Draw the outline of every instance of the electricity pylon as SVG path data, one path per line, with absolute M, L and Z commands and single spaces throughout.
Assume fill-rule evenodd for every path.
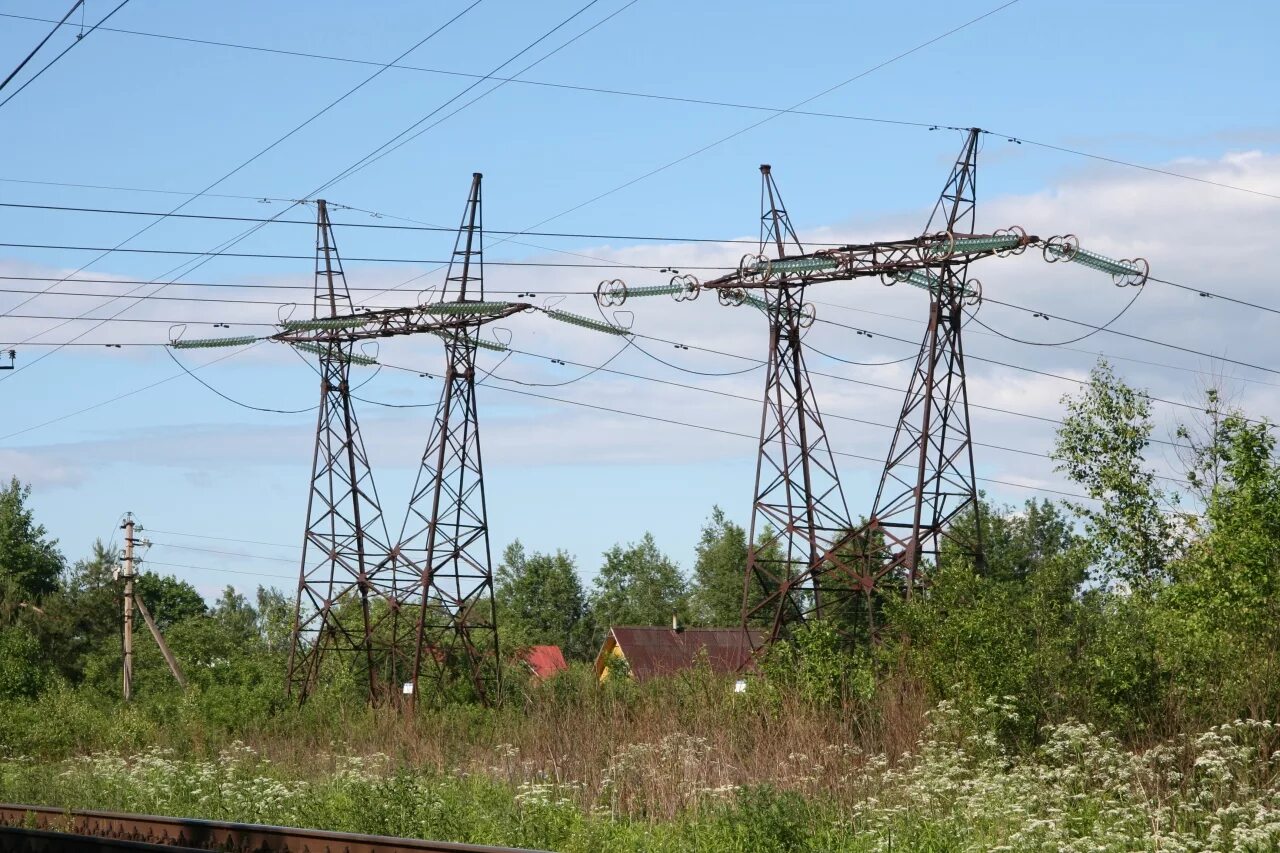
M 875 607 L 871 592 L 888 576 L 910 597 L 921 583 L 925 567 L 937 567 L 945 541 L 952 544 L 955 557 L 983 564 L 982 529 L 977 493 L 962 338 L 964 308 L 981 297 L 967 277 L 970 256 L 946 257 L 930 271 L 930 305 L 924 338 L 912 372 L 871 513 L 861 529 L 852 533 L 845 542 L 856 545 L 855 578 L 867 601 L 868 628 L 874 633 Z M 975 232 L 978 129 L 971 130 L 924 232 L 928 234 L 937 222 L 945 235 L 968 234 Z M 964 524 L 954 523 L 968 510 Z
M 389 665 L 394 670 L 394 648 L 376 635 L 381 622 L 398 615 L 395 582 L 390 572 L 374 573 L 374 567 L 384 562 L 389 551 L 385 524 L 351 396 L 350 375 L 355 340 L 330 338 L 309 341 L 308 349 L 319 357 L 320 399 L 304 540 L 287 677 L 288 693 L 303 702 L 318 683 L 323 658 L 337 653 L 364 671 L 371 702 L 382 699 L 389 674 L 380 671 Z M 334 237 L 325 200 L 318 200 L 316 253 L 312 321 L 298 324 L 322 330 L 355 313 Z
M 602 283 L 596 294 L 600 305 L 620 305 L 630 296 L 669 294 L 682 301 L 713 289 L 723 304 L 750 304 L 770 316 L 770 356 L 752 524 L 753 535 L 762 523 L 783 526 L 777 535 L 813 544 L 772 554 L 752 543 L 744 578 L 743 624 L 767 622 L 771 630 L 759 634 L 761 647 L 780 637 L 790 622 L 832 613 L 863 609 L 873 635 L 876 591 L 889 577 L 909 594 L 922 584 L 921 572 L 936 562 L 944 541 L 954 542 L 959 553 L 981 560 L 981 539 L 975 526 L 971 533 L 952 529 L 952 521 L 977 503 L 960 321 L 966 308 L 976 309 L 981 301 L 981 284 L 967 276 L 970 263 L 984 257 L 1017 254 L 1032 245 L 1040 246 L 1047 261 L 1072 261 L 1111 275 L 1117 286 L 1143 286 L 1149 269 L 1144 259 L 1115 260 L 1081 249 L 1073 234 L 1042 240 L 1015 226 L 990 233 L 975 233 L 975 187 L 977 143 L 982 130 L 970 131 L 923 236 L 902 240 L 842 246 L 806 253 L 800 248 L 765 167 L 766 219 L 774 223 L 762 233 L 760 254 L 744 256 L 736 271 L 704 283 L 686 275 L 673 277 L 669 285 L 631 289 L 619 279 Z M 805 371 L 798 332 L 790 334 L 792 316 L 796 327 L 812 321 L 812 312 L 802 299 L 808 285 L 878 276 L 887 284 L 906 283 L 930 293 L 930 311 L 925 335 L 906 394 L 871 515 L 858 529 L 837 527 L 848 518 L 829 509 L 844 505 L 833 465 L 827 478 L 829 451 Z M 793 391 L 782 397 L 779 377 L 790 374 Z M 765 256 L 766 236 L 772 239 L 778 258 Z M 781 438 L 787 439 L 788 456 L 780 456 Z M 782 364 L 781 351 L 790 357 L 790 368 Z
M 834 540 L 851 528 L 848 510 L 814 392 L 806 369 L 802 340 L 805 329 L 813 323 L 812 306 L 804 302 L 806 284 L 799 276 L 784 273 L 769 279 L 758 304 L 768 319 L 769 347 L 746 572 L 744 579 L 743 618 L 750 625 L 765 617 L 773 633 L 779 631 L 784 620 L 812 612 L 823 615 L 822 590 L 815 584 L 808 588 L 796 583 L 796 566 L 818 566 Z M 759 256 L 771 251 L 779 261 L 805 254 L 792 226 L 768 165 L 761 165 L 762 197 Z M 739 294 L 721 290 L 722 301 L 734 302 Z M 752 594 L 756 584 L 763 595 Z
M 325 563 L 343 581 L 301 601 L 294 645 L 310 668 L 290 675 L 290 684 L 313 684 L 323 644 L 306 636 L 305 604 L 312 610 L 312 622 L 334 608 L 330 602 L 344 595 L 360 602 L 359 634 L 336 621 L 331 633 L 365 656 L 371 698 L 382 699 L 393 686 L 416 701 L 423 679 L 442 691 L 453 673 L 461 668 L 483 702 L 494 702 L 500 695 L 497 630 L 475 391 L 475 357 L 478 349 L 506 350 L 505 345 L 481 337 L 481 327 L 534 307 L 528 304 L 484 300 L 481 174 L 475 173 L 441 298 L 412 307 L 355 311 L 338 266 L 328 280 L 343 282 L 340 292 L 328 301 L 333 311 L 310 320 L 282 322 L 283 329 L 269 338 L 321 356 L 322 373 L 336 372 L 322 401 L 317 460 L 328 457 L 331 433 L 354 474 L 345 479 L 362 486 L 342 491 L 344 514 L 333 511 L 334 500 L 315 488 L 312 499 L 322 498 L 319 518 L 345 534 L 331 538 L 334 553 L 352 553 L 351 559 Z M 353 350 L 356 341 L 429 333 L 444 340 L 446 357 L 444 387 L 400 537 L 389 546 L 355 418 L 347 378 L 351 364 L 368 365 L 377 361 Z M 326 406 L 342 415 L 332 430 L 326 427 Z M 332 245 L 325 212 L 321 246 Z M 193 341 L 187 347 L 220 345 L 224 342 Z M 547 310 L 548 314 L 570 322 L 573 315 Z M 224 339 L 240 344 L 254 339 Z
M 444 689 L 450 675 L 459 665 L 466 671 L 478 696 L 486 703 L 496 702 L 501 695 L 499 650 L 476 393 L 476 351 L 481 344 L 480 329 L 489 319 L 477 313 L 471 321 L 439 333 L 444 341 L 446 362 L 441 396 L 393 560 L 408 568 L 400 597 L 416 607 L 417 617 L 413 635 L 414 662 L 405 689 L 415 704 L 422 680 L 432 681 L 437 691 Z M 452 304 L 462 317 L 470 306 L 485 306 L 483 268 L 483 234 L 480 173 L 475 173 L 446 278 L 441 304 Z

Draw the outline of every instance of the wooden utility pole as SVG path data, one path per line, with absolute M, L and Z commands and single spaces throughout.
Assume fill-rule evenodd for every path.
M 186 683 L 178 663 L 141 598 L 135 594 L 135 562 L 134 558 L 135 526 L 131 512 L 126 514 L 122 527 L 125 532 L 125 550 L 121 573 L 125 583 L 123 597 L 123 629 L 124 645 L 122 674 L 123 686 L 123 696 L 126 701 L 131 700 L 133 652 L 133 611 L 136 606 L 150 632 L 155 640 L 175 680 L 185 689 Z

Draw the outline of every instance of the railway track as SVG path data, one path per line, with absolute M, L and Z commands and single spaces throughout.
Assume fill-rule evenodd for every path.
M 231 853 L 421 853 L 546 853 L 542 851 L 519 851 L 509 848 L 284 827 L 85 810 L 67 810 L 50 807 L 0 803 L 0 850 L 33 853 L 60 851 L 67 853 L 96 853 L 100 851 L 151 851 L 167 853 L 216 850 Z

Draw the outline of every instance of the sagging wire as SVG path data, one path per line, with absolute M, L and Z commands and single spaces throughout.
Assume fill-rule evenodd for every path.
M 977 311 L 965 311 L 966 317 L 998 337 L 1025 345 L 1044 347 L 1055 347 L 1066 346 L 1077 343 L 1104 331 L 1108 331 L 1111 326 L 1122 318 L 1132 307 L 1145 290 L 1145 285 L 1137 288 L 1134 294 L 1121 310 L 1103 325 L 1093 327 L 1086 333 L 1074 338 L 1057 342 L 1045 342 L 1022 339 L 996 330 L 976 317 Z M 1033 312 L 1038 316 L 1048 319 L 1055 319 L 1050 315 L 1044 312 Z
M 166 347 L 165 351 L 172 361 L 190 377 L 208 390 L 225 400 L 243 408 L 266 413 L 289 414 L 299 414 L 314 411 L 318 408 L 318 404 L 307 408 L 295 410 L 286 410 L 255 406 L 235 399 L 214 387 L 198 376 L 179 361 L 170 348 Z M 253 343 L 249 348 L 258 345 Z

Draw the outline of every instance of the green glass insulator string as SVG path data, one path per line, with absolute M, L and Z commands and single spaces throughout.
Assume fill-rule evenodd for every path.
M 342 329 L 358 327 L 365 324 L 367 318 L 359 316 L 348 316 L 350 317 L 326 318 L 318 318 L 306 320 L 287 320 L 280 323 L 281 327 L 289 331 Z
M 1069 246 L 1055 243 L 1051 243 L 1046 246 L 1046 251 L 1060 258 L 1100 271 L 1117 276 L 1141 276 L 1144 272 L 1135 265 L 1127 264 L 1087 250 L 1076 247 L 1074 251 Z
M 340 351 L 336 353 L 337 357 L 351 364 L 361 366 L 373 366 L 378 364 L 377 359 L 354 352 L 344 354 Z M 298 350 L 312 354 L 322 356 L 330 355 L 329 347 L 310 342 L 298 342 L 291 344 Z
M 421 309 L 424 313 L 453 315 L 464 314 L 492 314 L 505 310 L 510 307 L 509 303 L 501 302 L 443 302 L 426 306 Z
M 840 264 L 837 260 L 826 257 L 800 257 L 796 258 L 772 260 L 768 262 L 758 262 L 746 270 L 752 273 L 759 273 L 767 270 L 771 273 L 787 274 L 823 271 L 837 268 Z
M 1012 235 L 957 238 L 953 241 L 941 241 L 928 246 L 928 252 L 933 255 L 962 254 L 995 251 L 1003 251 L 1016 248 L 1023 244 L 1021 235 Z
M 208 348 L 241 346 L 257 342 L 262 339 L 255 336 L 240 336 L 223 338 L 181 340 L 172 342 L 170 346 L 176 349 L 185 349 Z
M 656 285 L 654 286 L 648 286 L 632 288 L 628 287 L 626 291 L 627 298 L 647 297 L 678 294 L 688 289 L 682 285 Z
M 628 330 L 608 323 L 557 309 L 543 309 L 546 314 L 556 320 L 596 331 L 624 336 L 631 334 Z

